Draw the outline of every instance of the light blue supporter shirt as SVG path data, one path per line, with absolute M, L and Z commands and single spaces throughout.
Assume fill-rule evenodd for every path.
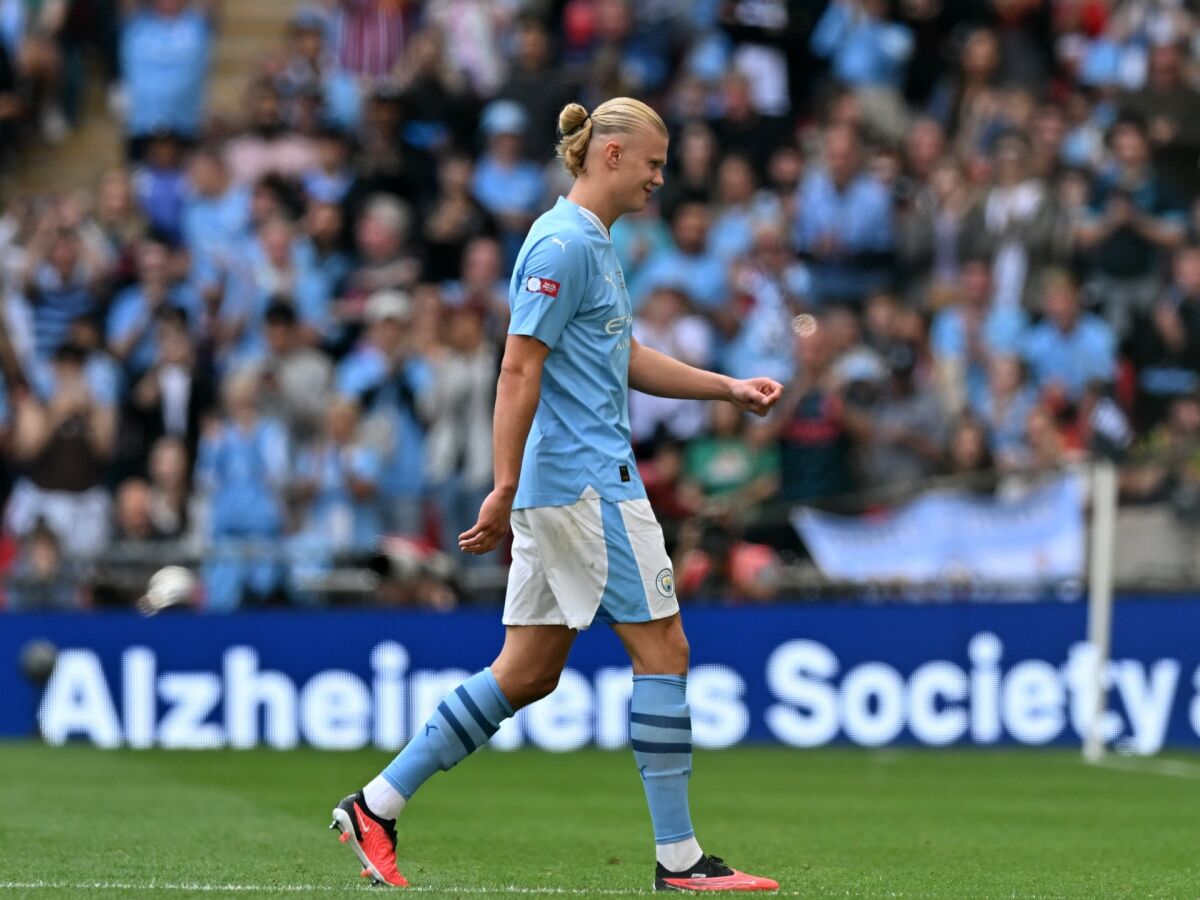
M 619 263 L 606 228 L 593 213 L 561 197 L 553 208 L 535 221 L 518 255 L 510 285 L 511 334 L 532 336 L 551 348 L 543 367 L 539 402 L 525 448 L 514 509 L 574 504 L 589 485 L 606 501 L 623 501 L 647 497 L 633 456 L 628 408 L 628 376 L 632 335 L 632 307 Z
M 125 22 L 120 36 L 120 60 L 123 80 L 129 93 L 128 131 L 135 135 L 148 134 L 159 128 L 166 128 L 192 137 L 200 131 L 213 35 L 208 17 L 201 11 L 188 9 L 175 16 L 160 16 L 148 11 L 136 13 Z

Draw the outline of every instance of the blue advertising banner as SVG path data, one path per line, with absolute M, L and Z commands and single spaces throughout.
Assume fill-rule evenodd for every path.
M 825 576 L 854 583 L 897 580 L 931 583 L 942 579 L 969 580 L 1010 584 L 1021 581 L 1036 583 L 1081 578 L 1084 566 L 1086 534 L 1083 515 L 1084 484 L 1080 476 L 1066 475 L 1015 499 L 982 498 L 962 492 L 943 491 L 926 494 L 889 513 L 869 516 L 842 516 L 805 508 L 793 513 L 793 523 Z
M 400 747 L 451 687 L 492 659 L 503 637 L 497 610 L 446 614 L 360 612 L 250 613 L 227 616 L 11 615 L 0 617 L 0 737 L 31 736 L 38 728 L 51 743 L 79 740 L 102 746 L 191 748 L 311 745 L 331 749 Z M 1087 679 L 1093 659 L 1085 642 L 1085 605 L 1048 603 L 992 605 L 788 605 L 732 609 L 692 608 L 684 616 L 694 655 L 689 690 L 697 746 L 719 748 L 750 741 L 808 747 L 843 741 L 863 746 L 918 745 L 1077 744 L 1088 720 Z M 1117 601 L 1105 732 L 1117 745 L 1148 754 L 1168 745 L 1200 746 L 1200 598 Z M 580 636 L 556 693 L 509 721 L 493 741 L 500 750 L 529 745 L 562 752 L 590 744 L 613 748 L 626 745 L 631 670 L 612 632 L 598 627 Z M 23 676 L 19 660 L 32 641 L 49 641 L 59 650 L 53 672 L 43 688 Z

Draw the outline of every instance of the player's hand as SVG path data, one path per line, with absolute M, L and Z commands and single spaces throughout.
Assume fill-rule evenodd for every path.
M 733 403 L 740 409 L 764 417 L 780 398 L 783 392 L 783 386 L 770 378 L 760 377 L 748 379 L 731 381 L 729 401 Z
M 476 525 L 459 536 L 459 548 L 464 552 L 475 554 L 483 554 L 495 549 L 508 531 L 513 499 L 511 495 L 499 492 L 493 490 L 485 499 L 481 507 Z

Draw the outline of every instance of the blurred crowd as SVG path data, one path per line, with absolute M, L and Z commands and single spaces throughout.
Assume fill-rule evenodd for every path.
M 277 46 L 264 45 L 237 119 L 206 114 L 206 82 L 220 23 L 217 5 L 186 0 L 0 0 L 0 153 L 65 136 L 77 119 L 83 69 L 111 80 L 110 104 L 124 122 L 126 166 L 101 174 L 93 190 L 6 197 L 0 218 L 0 442 L 8 608 L 99 603 L 79 573 L 123 548 L 168 540 L 201 556 L 206 608 L 324 602 L 317 585 L 346 558 L 361 566 L 391 534 L 383 564 L 411 575 L 385 602 L 445 607 L 463 598 L 454 574 L 504 560 L 464 558 L 454 547 L 491 485 L 491 402 L 506 326 L 509 269 L 531 222 L 571 185 L 552 153 L 558 109 L 627 93 L 653 103 L 672 130 L 667 180 L 648 210 L 617 222 L 612 234 L 634 305 L 636 339 L 688 362 L 737 376 L 768 375 L 788 385 L 776 414 L 751 423 L 726 405 L 631 396 L 629 413 L 644 480 L 671 539 L 681 596 L 771 597 L 782 559 L 802 549 L 784 514 L 797 503 L 856 510 L 902 486 L 951 475 L 986 493 L 1007 473 L 1065 464 L 1092 452 L 1132 455 L 1122 486 L 1128 500 L 1194 499 L 1200 478 L 1200 5 L 1190 0 L 429 0 L 339 0 L 296 8 Z

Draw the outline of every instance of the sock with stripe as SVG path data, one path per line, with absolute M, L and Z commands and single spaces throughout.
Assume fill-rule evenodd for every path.
M 635 675 L 631 704 L 630 737 L 636 763 L 641 775 L 654 829 L 657 860 L 670 871 L 681 871 L 696 862 L 703 853 L 694 835 L 688 804 L 688 783 L 692 767 L 691 729 L 690 710 L 686 701 L 686 677 L 666 675 Z
M 363 792 L 370 811 L 383 818 L 394 818 L 420 786 L 436 772 L 448 770 L 490 739 L 503 721 L 513 715 L 513 710 L 489 669 L 485 669 L 467 680 L 445 697 L 428 720 L 400 753 Z

